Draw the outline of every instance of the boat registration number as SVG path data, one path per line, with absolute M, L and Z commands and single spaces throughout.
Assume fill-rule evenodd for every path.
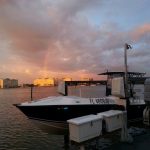
M 90 99 L 90 104 L 110 104 L 110 100 L 107 98 L 90 98 L 89 101 Z

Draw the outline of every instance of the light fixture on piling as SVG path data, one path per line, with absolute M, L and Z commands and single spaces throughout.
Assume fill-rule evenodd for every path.
M 125 44 L 126 49 L 132 49 L 132 46 L 126 43 Z

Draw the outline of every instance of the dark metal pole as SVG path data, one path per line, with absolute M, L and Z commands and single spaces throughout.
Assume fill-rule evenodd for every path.
M 32 93 L 33 91 L 33 86 L 31 86 L 31 102 L 33 99 Z
M 68 96 L 68 84 L 65 80 L 64 83 L 65 81 L 65 95 L 63 96 Z
M 128 49 L 132 49 L 132 47 L 128 44 L 126 42 L 124 49 L 124 58 L 125 72 L 125 91 L 126 105 L 126 111 L 128 108 L 129 102 L 129 98 L 128 85 L 128 72 L 127 59 L 127 51 Z
M 128 47 L 127 49 L 127 44 L 125 44 L 124 51 L 124 63 L 125 67 L 124 65 L 125 69 L 125 97 L 128 98 L 128 76 L 127 73 L 128 75 L 127 62 L 127 51 Z
M 31 102 L 33 99 L 33 89 L 34 85 L 32 84 L 28 85 L 31 87 Z
M 127 50 L 132 48 L 131 47 L 131 46 L 127 44 L 125 44 L 124 51 L 124 61 L 125 73 L 124 78 L 125 82 L 124 80 L 125 86 L 125 91 L 126 107 L 126 112 L 123 113 L 123 122 L 122 129 L 121 138 L 123 142 L 127 142 L 130 143 L 134 140 L 132 138 L 128 133 L 127 127 L 128 125 L 128 120 L 127 122 L 128 114 L 127 116 L 128 112 L 129 99 L 128 84 L 128 75 L 127 60 Z

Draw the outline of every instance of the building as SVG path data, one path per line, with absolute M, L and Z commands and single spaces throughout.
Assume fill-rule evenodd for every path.
M 0 79 L 0 88 L 17 88 L 18 86 L 18 80 L 14 79 L 11 79 L 8 78 L 4 79 Z
M 54 86 L 55 85 L 55 81 L 54 78 L 37 78 L 39 79 L 35 79 L 33 82 L 34 85 L 37 86 Z
M 3 79 L 0 79 L 0 88 L 3 88 Z
M 93 78 L 83 77 L 85 78 L 81 78 L 81 81 L 93 81 Z
M 14 79 L 11 79 L 11 87 L 18 87 L 18 80 Z
M 68 77 L 65 77 L 61 80 L 66 81 L 72 81 L 72 78 Z

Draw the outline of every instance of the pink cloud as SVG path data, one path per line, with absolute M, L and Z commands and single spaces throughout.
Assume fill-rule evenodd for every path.
M 143 39 L 147 40 L 146 39 L 150 40 L 150 23 L 146 23 L 148 24 L 144 24 L 138 27 L 134 30 L 133 31 L 131 37 L 132 35 L 133 40 L 138 41 Z
M 60 0 L 56 2 L 48 1 L 29 1 L 23 0 L 19 1 L 15 0 L 11 1 L 7 0 L 2 0 L 0 3 L 0 31 L 3 31 L 5 38 L 9 40 L 9 48 L 4 50 L 9 51 L 5 57 L 6 59 L 10 55 L 19 58 L 18 62 L 15 60 L 10 60 L 6 63 L 4 60 L 0 60 L 1 63 L 5 63 L 10 69 L 15 63 L 19 75 L 19 65 L 21 65 L 24 70 L 33 70 L 38 76 L 38 72 L 46 71 L 50 73 L 62 73 L 79 74 L 80 70 L 86 70 L 86 73 L 91 74 L 89 73 L 96 74 L 102 72 L 107 69 L 122 70 L 123 60 L 123 47 L 124 43 L 128 42 L 134 45 L 138 43 L 144 43 L 150 39 L 150 26 L 148 23 L 139 25 L 139 26 L 129 31 L 125 31 L 120 28 L 118 24 L 114 23 L 107 24 L 103 24 L 98 27 L 94 26 L 82 12 L 90 9 L 94 9 L 97 7 L 102 7 L 103 1 L 93 0 L 94 1 L 88 0 L 69 0 L 67 4 L 64 0 Z M 144 49 L 140 47 L 143 51 L 142 55 L 149 55 L 148 50 Z M 135 55 L 129 55 L 134 59 L 140 53 L 135 51 Z M 9 70 L 5 70 L 5 72 L 9 72 Z M 31 73 L 29 76 L 33 78 Z M 106 28 L 102 28 L 103 25 Z

